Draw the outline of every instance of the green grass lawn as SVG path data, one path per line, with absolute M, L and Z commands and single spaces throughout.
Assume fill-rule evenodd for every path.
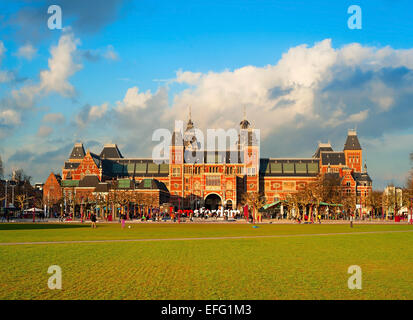
M 268 238 L 212 240 L 57 244 L 0 246 L 0 299 L 413 299 L 413 233 L 383 233 L 379 234 L 366 234 Z M 347 225 L 261 225 L 255 230 L 251 225 L 201 224 L 135 224 L 129 229 L 122 230 L 118 224 L 99 225 L 96 230 L 90 229 L 89 225 L 61 224 L 0 224 L 0 242 L 14 242 L 76 240 L 196 237 L 274 235 L 381 231 L 398 230 L 413 230 L 413 226 L 401 225 L 357 225 L 352 229 Z M 350 290 L 347 286 L 349 265 L 360 265 L 363 273 L 363 290 Z M 50 265 L 60 265 L 63 276 L 63 290 L 48 290 L 47 283 L 49 276 L 47 270 Z

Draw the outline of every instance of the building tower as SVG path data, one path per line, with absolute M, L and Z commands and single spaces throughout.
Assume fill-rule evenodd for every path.
M 346 142 L 345 141 L 344 151 L 346 163 L 347 166 L 357 172 L 361 173 L 362 171 L 362 164 L 363 166 L 362 157 L 362 149 L 358 139 L 356 130 L 352 129 L 348 130 L 348 136 Z
M 259 165 L 260 161 L 259 144 L 259 137 L 257 137 L 257 132 L 251 126 L 250 122 L 246 118 L 246 113 L 244 107 L 244 114 L 243 119 L 240 123 L 240 139 L 239 146 L 244 166 L 245 191 L 250 192 L 259 192 Z

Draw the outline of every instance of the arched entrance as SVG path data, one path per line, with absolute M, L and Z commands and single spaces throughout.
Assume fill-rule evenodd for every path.
M 221 198 L 219 195 L 215 194 L 209 194 L 205 199 L 205 208 L 211 210 L 217 210 L 222 204 Z

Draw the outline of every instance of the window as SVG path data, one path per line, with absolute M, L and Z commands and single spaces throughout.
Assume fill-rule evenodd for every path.
M 220 177 L 218 176 L 207 176 L 206 179 L 206 186 L 220 186 Z
M 179 168 L 173 168 L 173 172 L 172 173 L 174 177 L 180 176 L 181 172 L 181 169 Z
M 252 176 L 256 174 L 256 168 L 254 167 L 252 168 L 247 168 L 247 174 L 250 176 Z

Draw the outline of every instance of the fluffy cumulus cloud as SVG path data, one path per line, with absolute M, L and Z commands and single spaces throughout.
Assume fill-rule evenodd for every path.
M 70 77 L 82 68 L 82 65 L 76 62 L 76 56 L 79 40 L 70 32 L 63 32 L 57 44 L 50 49 L 50 57 L 48 61 L 48 69 L 42 70 L 39 75 L 39 80 L 26 81 L 23 85 L 14 89 L 0 101 L 0 136 L 3 137 L 13 134 L 14 130 L 9 130 L 25 121 L 34 109 L 37 102 L 52 93 L 56 93 L 65 98 L 73 98 L 76 94 L 75 89 L 69 81 Z M 0 71 L 0 82 L 11 81 L 15 76 L 8 71 Z M 46 121 L 54 122 L 60 120 L 62 115 L 50 115 Z M 5 51 L 3 43 L 0 41 L 0 61 Z M 41 136 L 47 136 L 43 133 L 40 133 Z
M 322 127 L 326 130 L 341 129 L 351 126 L 360 126 L 368 119 L 380 119 L 383 113 L 389 113 L 395 109 L 409 111 L 402 100 L 412 95 L 413 89 L 409 84 L 413 76 L 413 50 L 397 50 L 387 47 L 379 49 L 371 47 L 364 47 L 359 44 L 351 44 L 339 49 L 332 48 L 331 40 L 327 39 L 312 46 L 302 45 L 289 49 L 276 64 L 263 67 L 247 66 L 232 71 L 212 72 L 202 74 L 179 70 L 175 82 L 187 84 L 191 87 L 174 96 L 174 107 L 166 111 L 165 118 L 172 118 L 185 113 L 191 104 L 195 119 L 198 109 L 203 115 L 196 120 L 201 127 L 221 127 L 236 126 L 242 116 L 242 110 L 245 105 L 249 117 L 262 132 L 264 138 L 287 131 L 296 132 L 315 127 Z M 374 134 L 370 129 L 369 134 Z M 375 134 L 380 134 L 378 129 Z
M 34 104 L 36 98 L 45 96 L 50 93 L 57 93 L 65 97 L 73 97 L 75 93 L 74 87 L 69 83 L 69 78 L 82 68 L 82 65 L 76 62 L 74 58 L 77 46 L 79 44 L 79 40 L 75 38 L 73 33 L 69 32 L 67 33 L 63 33 L 58 42 L 58 44 L 50 49 L 51 56 L 48 61 L 48 66 L 49 68 L 40 72 L 40 83 L 23 86 L 22 88 L 13 90 L 12 95 L 18 107 L 25 108 L 31 108 Z

